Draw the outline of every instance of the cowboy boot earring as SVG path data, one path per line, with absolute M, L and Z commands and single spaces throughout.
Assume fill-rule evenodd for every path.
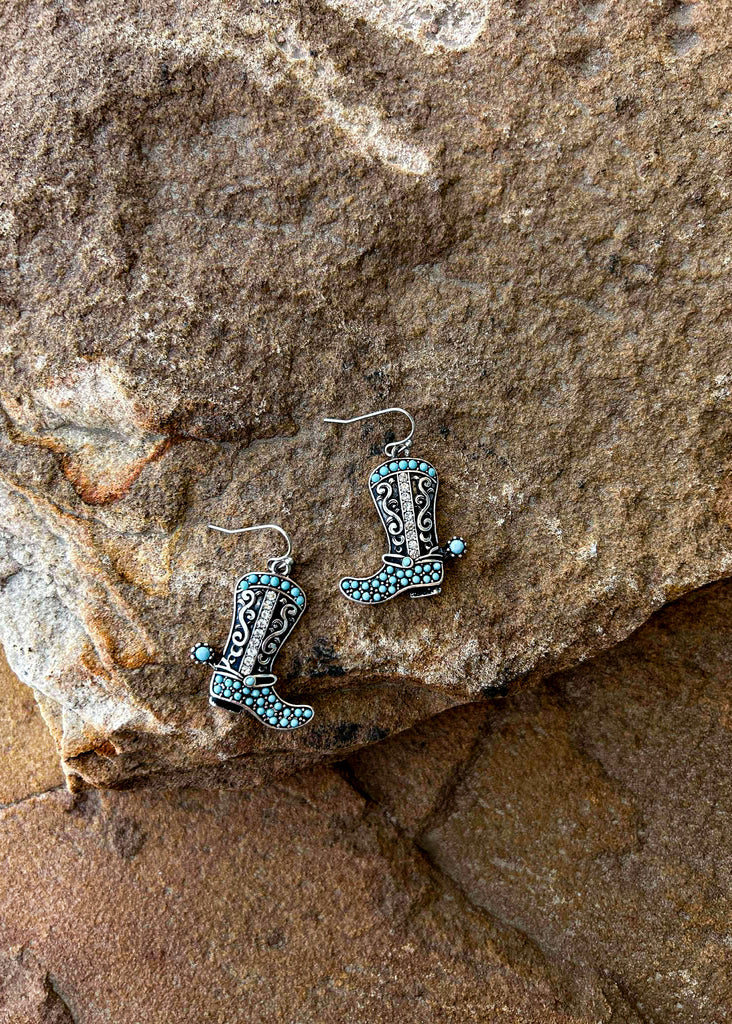
M 277 677 L 272 674 L 272 666 L 281 648 L 305 610 L 306 600 L 303 591 L 289 576 L 293 562 L 289 537 L 279 526 L 272 524 L 260 525 L 238 529 L 227 529 L 209 524 L 209 528 L 228 534 L 236 534 L 259 530 L 277 530 L 287 542 L 286 555 L 269 559 L 266 572 L 253 572 L 242 576 L 236 583 L 233 616 L 228 638 L 220 657 L 209 642 L 194 644 L 190 649 L 190 659 L 201 665 L 210 665 L 213 670 L 210 682 L 210 704 L 234 712 L 248 711 L 263 724 L 274 729 L 291 731 L 313 720 L 313 709 L 307 705 L 292 705 L 279 696 L 275 688 Z
M 367 578 L 344 577 L 339 584 L 341 592 L 347 598 L 360 604 L 374 604 L 390 600 L 401 593 L 408 593 L 411 598 L 432 596 L 440 593 L 443 579 L 445 557 L 462 557 L 467 545 L 462 537 L 454 537 L 442 548 L 438 543 L 435 514 L 438 480 L 436 469 L 429 462 L 409 457 L 415 424 L 412 416 L 402 408 L 390 408 L 347 419 L 326 418 L 324 422 L 347 424 L 390 413 L 400 413 L 409 419 L 411 428 L 407 438 L 387 444 L 384 449 L 387 460 L 369 473 L 369 490 L 387 535 L 389 551 L 382 556 L 383 566 Z

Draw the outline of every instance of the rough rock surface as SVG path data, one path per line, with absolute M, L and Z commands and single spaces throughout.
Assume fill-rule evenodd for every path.
M 732 583 L 706 589 L 669 607 L 614 651 L 493 706 L 455 708 L 396 737 L 358 751 L 336 769 L 321 767 L 247 793 L 195 791 L 31 795 L 0 812 L 0 1024 L 60 1024 L 221 1021 L 231 1024 L 425 1022 L 505 1021 L 512 1024 L 724 1024 L 732 1019 L 729 961 L 732 880 L 730 735 L 732 719 Z
M 58 762 L 58 756 L 48 732 L 39 714 L 31 691 L 20 683 L 9 669 L 0 648 L 0 807 L 19 801 L 30 795 L 62 787 L 64 783 L 64 777 Z
M 497 688 L 572 665 L 625 637 L 666 600 L 729 573 L 732 561 L 731 383 L 728 258 L 730 177 L 729 4 L 460 0 L 318 0 L 308 3 L 52 3 L 12 0 L 3 7 L 1 257 L 0 633 L 13 668 L 38 694 L 73 785 L 243 785 L 334 756 Z M 275 520 L 291 529 L 309 610 L 278 664 L 287 695 L 306 697 L 317 709 L 313 726 L 285 739 L 206 705 L 204 680 L 186 662 L 189 643 L 226 632 L 233 573 L 258 564 L 269 550 L 264 540 L 220 540 L 204 524 L 240 525 Z M 375 612 L 346 606 L 333 585 L 342 571 L 374 568 L 383 544 L 363 479 L 392 424 L 324 428 L 322 415 L 360 412 L 390 404 L 406 405 L 417 417 L 416 448 L 441 470 L 440 533 L 464 532 L 472 546 L 437 600 L 393 603 Z
M 632 638 L 583 667 L 555 676 L 533 692 L 520 693 L 487 711 L 473 707 L 450 712 L 406 734 L 360 752 L 351 759 L 352 778 L 418 843 L 434 865 L 456 882 L 469 901 L 526 936 L 543 953 L 580 977 L 585 970 L 614 982 L 643 1022 L 718 1024 L 732 1020 L 732 841 L 732 583 L 705 589 L 663 610 Z M 462 738 L 450 758 L 446 733 Z
M 108 1019 L 121 1024 L 209 1021 L 254 1024 L 300 1021 L 320 1024 L 499 1019 L 524 1024 L 574 1024 L 611 1020 L 613 1007 L 624 1003 L 612 982 L 571 998 L 576 1010 L 562 1009 L 561 978 L 520 935 L 495 924 L 428 865 L 417 849 L 366 806 L 366 801 L 329 768 L 297 780 L 248 794 L 201 791 L 121 794 L 55 793 L 0 812 L 0 852 L 7 869 L 0 895 L 0 946 L 5 979 L 0 984 L 0 1020 L 89 1024 Z M 69 1016 L 19 1016 L 28 1005 L 42 1007 L 50 992 L 58 998 L 51 1009 Z

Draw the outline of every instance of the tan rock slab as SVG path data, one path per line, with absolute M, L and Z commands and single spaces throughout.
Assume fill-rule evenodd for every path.
M 360 748 L 446 708 L 579 663 L 626 637 L 666 601 L 729 574 L 732 566 L 732 349 L 729 323 L 730 3 L 590 3 L 379 0 L 229 4 L 219 0 L 97 0 L 62 8 L 19 0 L 3 14 L 0 353 L 0 634 L 13 669 L 53 709 L 65 769 L 81 785 L 250 785 Z M 191 642 L 226 636 L 233 579 L 274 552 L 265 539 L 222 539 L 205 528 L 275 520 L 289 527 L 309 610 L 277 665 L 284 696 L 314 704 L 314 725 L 286 739 L 208 707 L 205 680 L 186 661 Z M 461 532 L 471 547 L 436 599 L 396 602 L 374 611 L 346 606 L 335 585 L 341 574 L 375 570 L 385 546 L 364 482 L 398 423 L 333 428 L 321 419 L 403 405 L 418 418 L 414 452 L 436 463 L 441 479 L 438 520 L 442 540 Z
M 0 892 L 0 948 L 8 970 L 0 991 L 0 1020 L 92 1024 L 109 1018 L 117 1024 L 211 1022 L 251 1024 L 373 1022 L 506 1020 L 516 1024 L 585 1024 L 612 1019 L 613 985 L 607 998 L 599 987 L 584 996 L 585 1010 L 566 1011 L 543 959 L 520 938 L 469 906 L 450 882 L 436 874 L 417 851 L 336 774 L 322 769 L 284 785 L 261 788 L 253 795 L 182 790 L 169 794 L 54 794 L 31 799 L 0 813 L 0 858 L 6 870 Z M 50 992 L 55 1001 L 45 1017 L 42 1011 Z M 31 1005 L 36 1016 L 22 1017 Z
M 558 958 L 570 971 L 589 968 L 614 981 L 643 1020 L 682 1024 L 709 1024 L 732 1019 L 732 982 L 730 972 L 732 849 L 732 585 L 725 583 L 699 592 L 663 610 L 629 640 L 585 666 L 554 678 L 534 692 L 510 698 L 493 710 L 465 772 L 417 840 L 435 864 L 457 882 L 472 902 L 526 934 L 549 958 Z M 402 781 L 410 767 L 396 758 L 389 801 L 401 809 Z M 380 794 L 387 789 L 384 769 L 375 779 Z M 427 755 L 420 751 L 417 768 Z
M 444 712 L 397 736 L 366 747 L 351 756 L 347 763 L 353 781 L 376 801 L 382 810 L 412 836 L 426 828 L 431 815 L 439 820 L 443 808 L 443 801 L 451 796 L 461 777 L 470 770 L 471 756 L 478 748 L 481 731 L 490 713 L 486 705 L 468 705 Z
M 0 806 L 10 804 L 32 795 L 64 785 L 64 777 L 58 761 L 57 751 L 35 703 L 32 692 L 13 675 L 0 648 Z

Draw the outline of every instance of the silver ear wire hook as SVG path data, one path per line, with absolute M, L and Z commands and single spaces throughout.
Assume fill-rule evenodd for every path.
M 244 528 L 230 529 L 208 523 L 208 528 L 220 532 L 228 534 L 236 534 L 264 530 L 275 530 L 287 541 L 287 550 L 284 555 L 274 557 L 268 560 L 268 568 L 272 571 L 289 577 L 293 563 L 291 542 L 287 533 L 279 526 L 275 524 L 260 524 Z
M 347 419 L 325 418 L 323 422 L 339 424 L 349 424 L 385 414 L 396 413 L 402 414 L 409 419 L 411 427 L 410 432 L 404 439 L 386 444 L 384 450 L 387 457 L 392 457 L 399 454 L 408 454 L 411 447 L 413 434 L 415 429 L 415 423 L 411 414 L 401 407 L 391 407 Z

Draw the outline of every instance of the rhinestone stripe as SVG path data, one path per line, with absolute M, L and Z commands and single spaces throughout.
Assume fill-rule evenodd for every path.
M 244 676 L 251 673 L 255 661 L 258 655 L 266 632 L 270 623 L 279 594 L 273 590 L 268 590 L 263 599 L 259 612 L 256 623 L 249 640 L 245 656 L 241 664 L 240 670 Z
M 414 559 L 420 557 L 420 548 L 416 525 L 410 475 L 406 472 L 399 471 L 397 475 L 398 486 L 404 522 L 408 555 Z

